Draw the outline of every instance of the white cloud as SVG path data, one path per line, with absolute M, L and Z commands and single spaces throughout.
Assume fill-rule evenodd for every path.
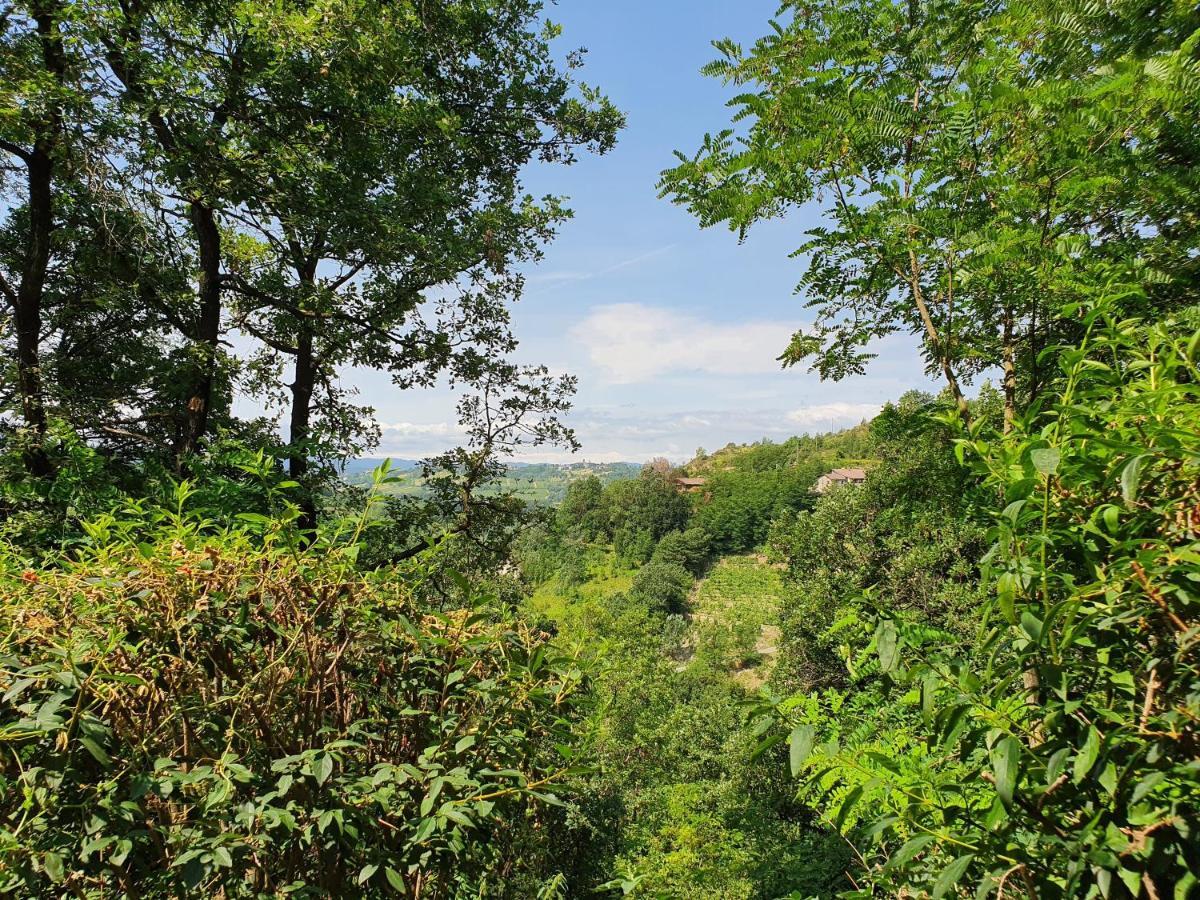
M 796 323 L 753 321 L 737 324 L 724 323 L 637 303 L 624 303 L 597 307 L 571 331 L 571 338 L 587 347 L 590 360 L 605 372 L 611 382 L 621 384 L 640 383 L 671 372 L 700 372 L 719 375 L 745 375 L 777 372 L 780 367 L 777 359 L 795 331 Z
M 874 418 L 882 408 L 879 403 L 855 403 L 835 402 L 804 407 L 787 413 L 786 420 L 801 428 L 814 428 L 819 431 L 828 430 L 831 423 L 837 428 L 855 425 L 864 420 Z
M 402 437 L 427 437 L 432 436 L 441 437 L 462 434 L 461 429 L 454 424 L 445 422 L 427 423 L 419 423 L 401 422 L 391 423 L 381 422 L 378 427 L 386 435 L 396 435 Z

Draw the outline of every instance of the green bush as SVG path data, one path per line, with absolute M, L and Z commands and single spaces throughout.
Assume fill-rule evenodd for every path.
M 572 662 L 549 650 L 546 635 L 509 620 L 482 596 L 462 608 L 432 609 L 416 604 L 408 583 L 427 577 L 432 560 L 402 576 L 391 570 L 363 576 L 353 566 L 357 542 L 300 549 L 286 526 L 248 514 L 241 529 L 215 531 L 204 521 L 174 512 L 133 512 L 89 525 L 91 545 L 73 561 L 36 570 L 0 551 L 0 889 L 19 896 L 68 897 L 276 896 L 299 889 L 306 896 L 502 896 L 503 884 L 482 888 L 485 873 L 506 869 L 515 880 L 532 867 L 543 842 L 525 838 L 549 816 L 553 785 L 568 774 L 572 726 L 572 704 L 582 676 Z
M 629 594 L 635 602 L 639 602 L 651 608 L 669 614 L 685 612 L 687 599 L 694 580 L 691 574 L 681 566 L 669 563 L 651 562 L 638 571 Z
M 651 558 L 652 562 L 676 565 L 685 569 L 695 576 L 699 576 L 707 566 L 711 556 L 711 540 L 707 532 L 700 528 L 693 527 L 681 532 L 675 531 L 664 536 L 655 549 Z
M 879 462 L 869 473 L 865 484 L 821 495 L 811 510 L 784 513 L 773 525 L 768 539 L 771 557 L 787 564 L 788 600 L 783 609 L 779 684 L 790 689 L 846 686 L 856 661 L 872 639 L 873 617 L 884 616 L 913 625 L 940 629 L 964 640 L 974 633 L 982 600 L 979 563 L 987 549 L 986 520 L 980 508 L 989 498 L 978 490 L 978 477 L 960 465 L 954 454 L 954 431 L 929 417 L 937 407 L 927 398 L 909 396 L 896 407 L 888 406 L 871 427 L 875 440 L 872 451 Z
M 714 548 L 723 553 L 739 553 L 754 549 L 766 540 L 772 521 L 785 511 L 806 508 L 811 502 L 810 491 L 820 472 L 820 464 L 814 460 L 807 460 L 799 466 L 765 471 L 737 471 L 718 473 L 709 480 L 704 497 L 697 505 L 693 522 L 711 535 Z
M 630 562 L 640 562 L 648 560 L 658 540 L 670 532 L 687 527 L 690 510 L 689 500 L 679 493 L 667 473 L 648 467 L 638 479 L 614 482 L 605 489 L 604 501 L 610 516 L 609 531 L 620 554 Z
M 1145 325 L 1092 312 L 1082 321 L 1088 332 L 1081 347 L 1061 350 L 1059 400 L 1003 437 L 978 429 L 958 445 L 997 502 L 987 601 L 977 644 L 923 644 L 918 633 L 889 618 L 880 618 L 872 641 L 879 669 L 897 685 L 925 751 L 903 763 L 897 753 L 864 746 L 862 736 L 837 740 L 836 719 L 808 710 L 800 697 L 779 706 L 791 726 L 792 767 L 837 800 L 837 819 L 857 840 L 862 867 L 853 878 L 887 893 L 930 891 L 935 898 L 977 886 L 977 896 L 1021 894 L 1046 898 L 1194 897 L 1200 875 L 1200 789 L 1195 752 L 1200 745 L 1200 591 L 1200 331 L 1177 322 Z
M 601 482 L 594 474 L 570 483 L 567 488 L 566 495 L 556 512 L 556 524 L 559 533 L 591 541 L 607 538 L 608 533 L 610 513 L 607 507 Z

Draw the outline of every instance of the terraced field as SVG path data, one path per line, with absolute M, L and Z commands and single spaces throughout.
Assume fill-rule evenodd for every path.
M 729 669 L 737 681 L 749 690 L 756 690 L 766 679 L 774 660 L 779 632 L 777 622 L 778 610 L 783 594 L 781 574 L 759 557 L 751 555 L 727 557 L 719 561 L 694 590 L 690 604 L 694 633 L 695 659 L 699 662 Z

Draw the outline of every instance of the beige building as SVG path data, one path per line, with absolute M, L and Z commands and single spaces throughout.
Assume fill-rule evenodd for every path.
M 866 471 L 861 468 L 838 468 L 820 477 L 815 484 L 814 490 L 818 493 L 824 493 L 833 487 L 845 484 L 862 484 L 866 478 Z

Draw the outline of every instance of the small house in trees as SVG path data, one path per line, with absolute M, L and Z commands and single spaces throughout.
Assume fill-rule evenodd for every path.
M 862 484 L 866 478 L 866 471 L 861 468 L 837 468 L 819 478 L 816 483 L 814 489 L 818 493 L 824 493 L 836 486 L 847 484 Z
M 708 480 L 702 477 L 675 477 L 674 482 L 678 490 L 685 493 L 698 493 L 702 491 Z

